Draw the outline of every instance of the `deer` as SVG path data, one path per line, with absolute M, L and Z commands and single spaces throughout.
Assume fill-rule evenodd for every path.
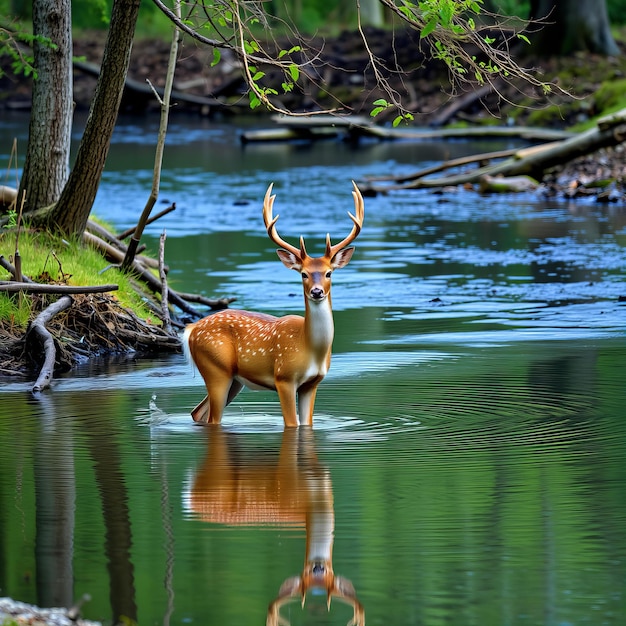
M 352 257 L 355 248 L 350 245 L 360 233 L 364 216 L 364 200 L 353 180 L 354 214 L 347 212 L 353 224 L 351 231 L 343 240 L 333 245 L 327 233 L 325 252 L 321 257 L 309 257 L 302 235 L 299 249 L 285 241 L 278 233 L 276 226 L 279 215 L 272 215 L 276 195 L 272 195 L 273 183 L 269 185 L 263 201 L 263 219 L 269 238 L 278 246 L 277 255 L 285 266 L 300 273 L 304 292 L 305 314 L 277 317 L 258 312 L 228 309 L 210 315 L 186 327 L 182 338 L 185 351 L 199 371 L 205 383 L 207 395 L 191 412 L 193 421 L 204 424 L 220 424 L 225 408 L 244 387 L 256 390 L 275 390 L 278 394 L 285 427 L 312 426 L 317 387 L 329 370 L 334 330 L 331 296 L 331 276 L 335 270 L 345 267 Z
M 208 432 L 206 453 L 184 495 L 185 507 L 197 518 L 203 522 L 237 527 L 274 526 L 289 528 L 304 528 L 306 536 L 303 567 L 300 573 L 285 579 L 280 586 L 277 595 L 269 604 L 266 616 L 266 626 L 289 626 L 289 622 L 281 613 L 281 608 L 298 601 L 303 608 L 308 594 L 324 593 L 328 612 L 333 599 L 352 607 L 352 618 L 346 626 L 365 626 L 365 610 L 358 598 L 352 581 L 334 572 L 332 556 L 335 532 L 335 519 L 332 481 L 329 469 L 321 464 L 316 453 L 313 429 L 284 429 L 277 456 L 268 454 L 265 449 L 262 458 L 255 458 L 254 452 L 245 452 L 239 445 L 240 437 L 217 426 Z

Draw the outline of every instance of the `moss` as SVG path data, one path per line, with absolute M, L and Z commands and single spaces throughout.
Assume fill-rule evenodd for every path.
M 141 319 L 149 319 L 151 314 L 127 276 L 113 269 L 103 272 L 107 265 L 100 253 L 89 247 L 76 242 L 68 242 L 40 231 L 31 232 L 20 232 L 19 247 L 23 273 L 37 282 L 92 286 L 112 283 L 119 285 L 119 290 L 110 293 L 122 306 L 132 309 Z M 25 328 L 29 320 L 29 310 L 24 308 L 23 302 L 29 303 L 29 298 L 21 299 L 5 294 L 0 294 L 0 319 L 18 327 Z M 10 259 L 15 253 L 15 231 L 9 231 L 0 234 L 0 254 Z
M 617 108 L 623 108 L 626 104 L 626 79 L 622 79 L 603 83 L 594 95 L 595 108 L 599 111 L 617 110 Z

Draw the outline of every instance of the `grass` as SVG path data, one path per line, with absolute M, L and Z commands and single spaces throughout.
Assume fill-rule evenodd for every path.
M 112 267 L 104 271 L 107 265 L 100 253 L 89 247 L 76 242 L 72 242 L 40 232 L 26 232 L 19 233 L 19 251 L 22 262 L 22 272 L 37 282 L 87 286 L 110 284 L 119 284 L 119 290 L 110 293 L 122 306 L 132 309 L 142 320 L 149 320 L 153 317 L 149 309 L 131 284 L 130 278 Z M 28 298 L 19 298 L 12 294 L 0 293 L 0 319 L 24 330 L 31 316 Z M 0 234 L 0 253 L 7 258 L 12 258 L 15 252 L 15 230 Z M 0 273 L 1 279 L 8 279 L 10 275 L 3 276 L 3 268 Z

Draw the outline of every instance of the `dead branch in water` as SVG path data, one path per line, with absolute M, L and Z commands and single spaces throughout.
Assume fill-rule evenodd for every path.
M 397 184 L 388 186 L 364 185 L 367 191 L 376 192 L 400 189 L 412 189 L 437 188 L 478 183 L 486 177 L 494 177 L 499 176 L 508 177 L 528 175 L 540 181 L 547 171 L 554 167 L 564 164 L 578 157 L 595 152 L 599 149 L 618 145 L 626 140 L 626 108 L 612 115 L 598 119 L 597 126 L 569 138 L 515 151 L 513 155 L 500 162 L 479 167 L 473 170 L 436 178 L 425 178 L 429 174 L 465 164 L 462 159 L 455 159 L 434 167 L 425 169 L 411 176 L 391 177 Z M 504 155 L 503 153 L 487 153 L 465 158 L 466 163 L 491 160 Z
M 73 301 L 70 296 L 65 295 L 42 311 L 35 319 L 32 323 L 29 332 L 35 333 L 43 344 L 45 355 L 44 363 L 32 391 L 39 392 L 49 387 L 53 375 L 56 358 L 56 350 L 54 340 L 51 334 L 45 326 L 52 318 L 72 305 Z

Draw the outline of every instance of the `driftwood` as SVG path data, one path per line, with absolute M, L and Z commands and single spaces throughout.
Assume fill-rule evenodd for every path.
M 494 85 L 488 83 L 481 87 L 468 92 L 461 96 L 455 98 L 431 119 L 430 125 L 434 127 L 444 126 L 453 118 L 476 102 L 489 95 L 494 91 Z
M 445 139 L 502 138 L 507 137 L 535 141 L 561 140 L 572 136 L 571 132 L 559 130 L 528 127 L 502 126 L 482 126 L 462 128 L 448 128 L 421 130 L 410 128 L 383 126 L 374 124 L 372 119 L 363 116 L 329 115 L 320 115 L 309 118 L 303 117 L 272 116 L 276 124 L 275 128 L 246 131 L 239 137 L 243 143 L 254 142 L 285 141 L 300 139 L 310 140 L 331 138 L 344 135 L 352 140 L 357 140 L 361 137 L 374 137 L 383 140 L 399 140 L 410 141 Z
M 497 151 L 453 159 L 425 168 L 413 173 L 399 176 L 392 175 L 388 176 L 368 177 L 367 181 L 392 181 L 396 183 L 405 183 L 448 169 L 478 162 L 483 163 L 493 160 L 513 156 L 518 153 L 518 149 L 505 150 Z
M 459 185 L 479 183 L 483 177 L 497 177 L 529 176 L 538 180 L 542 179 L 546 171 L 580 156 L 594 152 L 602 148 L 618 145 L 626 140 L 626 108 L 617 113 L 599 120 L 597 126 L 581 133 L 559 141 L 553 141 L 545 144 L 517 150 L 514 154 L 502 161 L 480 167 L 470 171 L 437 178 L 425 178 L 428 174 L 458 166 L 463 163 L 456 159 L 417 173 L 412 177 L 403 176 L 393 179 L 396 184 L 388 186 L 382 186 L 367 184 L 363 185 L 365 191 L 376 192 L 398 189 L 438 188 Z M 492 152 L 471 157 L 469 162 L 487 161 L 495 158 Z
M 39 392 L 49 387 L 53 374 L 56 357 L 56 350 L 54 340 L 52 336 L 45 326 L 54 316 L 67 309 L 71 306 L 73 301 L 70 296 L 65 295 L 42 311 L 35 319 L 32 323 L 29 332 L 34 332 L 39 338 L 43 344 L 45 355 L 44 363 L 36 382 L 33 388 L 33 392 Z
M 6 292 L 13 293 L 17 292 L 30 293 L 42 293 L 63 295 L 72 294 L 80 294 L 108 292 L 118 290 L 119 286 L 115 284 L 109 284 L 93 286 L 85 286 L 63 285 L 35 283 L 29 280 L 29 282 L 0 281 L 0 292 Z
M 227 308 L 230 303 L 236 301 L 236 297 L 227 297 L 215 299 L 196 294 L 191 294 L 182 292 L 178 292 L 178 295 L 187 301 L 204 305 L 216 310 Z

